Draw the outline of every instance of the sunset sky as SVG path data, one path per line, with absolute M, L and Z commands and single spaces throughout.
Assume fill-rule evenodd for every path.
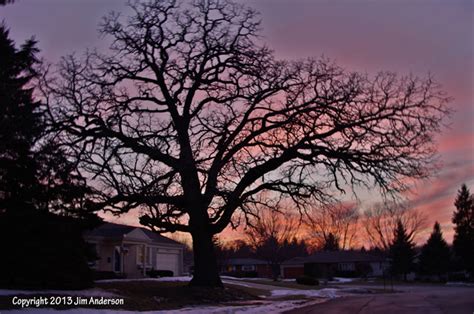
M 253 0 L 244 2 L 261 11 L 264 40 L 279 58 L 290 59 L 325 56 L 333 59 L 347 69 L 373 74 L 381 70 L 395 71 L 401 74 L 412 74 L 424 76 L 431 72 L 453 99 L 451 106 L 454 110 L 447 129 L 437 138 L 442 164 L 441 170 L 430 180 L 418 183 L 410 197 L 416 207 L 425 212 L 429 218 L 429 228 L 419 237 L 418 242 L 425 240 L 435 220 L 440 222 L 448 242 L 452 239 L 452 226 L 450 220 L 454 209 L 453 202 L 457 191 L 463 182 L 474 191 L 474 0 L 414 0 L 386 1 L 364 0 L 358 1 L 338 0 L 334 1 L 286 0 Z M 100 18 L 111 10 L 126 12 L 123 0 L 17 0 L 15 4 L 0 7 L 0 17 L 11 30 L 11 34 L 17 44 L 34 35 L 39 42 L 42 57 L 54 64 L 62 56 L 75 52 L 79 56 L 88 48 L 106 49 L 106 40 L 100 37 L 97 31 Z M 359 195 L 364 207 L 377 199 L 367 191 L 362 190 Z M 136 215 L 129 215 L 119 220 L 137 225 Z M 238 237 L 237 233 L 226 232 L 227 237 Z

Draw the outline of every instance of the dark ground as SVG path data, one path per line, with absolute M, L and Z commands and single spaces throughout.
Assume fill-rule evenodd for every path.
M 124 305 L 96 306 L 85 306 L 90 308 L 122 310 L 141 311 L 166 310 L 175 309 L 187 306 L 208 305 L 220 305 L 224 303 L 229 305 L 233 302 L 251 301 L 258 300 L 260 295 L 266 292 L 256 289 L 227 284 L 225 289 L 216 288 L 214 289 L 206 289 L 189 287 L 185 282 L 134 281 L 126 281 L 124 282 L 97 283 L 96 287 L 115 294 L 124 299 Z M 12 305 L 12 300 L 13 296 L 0 296 L 0 314 L 2 310 L 19 309 L 19 306 Z M 44 296 L 42 297 L 49 297 L 52 295 L 38 291 L 38 293 L 25 295 L 16 295 L 25 298 Z M 61 310 L 76 308 L 75 306 L 66 306 L 47 306 L 50 308 Z M 67 291 L 63 291 L 61 295 L 68 295 Z

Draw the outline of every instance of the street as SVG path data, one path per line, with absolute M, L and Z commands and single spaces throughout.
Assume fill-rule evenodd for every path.
M 410 314 L 436 314 L 440 313 L 453 314 L 474 314 L 474 287 L 427 286 L 405 286 L 395 288 L 402 291 L 393 293 L 349 296 L 333 299 L 327 302 L 297 309 L 285 312 L 287 314 L 312 314 L 310 313 L 341 314 L 349 313 L 372 314 L 380 313 L 387 314 L 403 313 Z

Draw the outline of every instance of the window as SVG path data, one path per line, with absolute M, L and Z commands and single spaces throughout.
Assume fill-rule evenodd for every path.
M 253 271 L 255 270 L 255 266 L 253 265 L 242 265 L 242 271 Z
M 119 247 L 115 247 L 114 249 L 114 253 L 113 258 L 114 256 L 114 261 L 113 265 L 114 271 L 119 273 L 122 272 L 122 259 L 121 248 Z
M 341 271 L 353 271 L 355 270 L 355 266 L 354 263 L 339 263 L 338 265 L 338 269 Z
M 146 250 L 146 261 L 147 261 L 146 263 L 149 267 L 152 263 L 152 249 L 151 247 L 147 247 Z
M 136 258 L 137 265 L 143 265 L 146 258 L 146 265 L 149 266 L 152 264 L 152 248 L 144 245 L 139 245 L 141 246 L 137 246 L 137 260 Z
M 138 265 L 143 265 L 144 259 L 144 251 L 145 247 L 141 245 L 139 246 L 137 246 L 137 257 L 136 261 Z

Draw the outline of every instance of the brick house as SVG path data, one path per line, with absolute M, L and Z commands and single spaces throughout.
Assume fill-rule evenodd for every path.
M 306 257 L 296 257 L 282 263 L 281 268 L 281 273 L 283 278 L 296 278 L 300 276 L 305 275 L 316 277 L 347 276 L 382 276 L 384 271 L 389 268 L 389 264 L 385 257 L 357 251 L 321 251 Z
M 272 274 L 271 267 L 268 262 L 263 260 L 252 258 L 229 258 L 222 262 L 221 269 L 221 273 L 228 274 L 242 274 L 246 273 L 255 272 L 257 277 L 266 278 L 271 278 Z

